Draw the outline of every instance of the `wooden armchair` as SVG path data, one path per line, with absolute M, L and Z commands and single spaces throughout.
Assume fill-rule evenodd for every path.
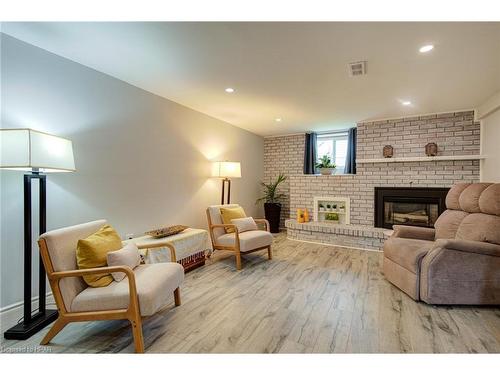
M 181 304 L 179 287 L 184 278 L 184 271 L 182 266 L 176 263 L 162 263 L 141 265 L 133 270 L 127 266 L 104 267 L 89 269 L 77 269 L 76 258 L 76 248 L 79 239 L 86 238 L 106 224 L 105 219 L 47 232 L 42 235 L 38 241 L 43 262 L 58 309 L 59 316 L 40 344 L 46 345 L 70 322 L 101 320 L 115 320 L 126 319 L 131 322 L 134 342 L 136 352 L 140 353 L 144 352 L 144 346 L 142 330 L 142 317 L 152 315 L 168 304 L 173 291 L 175 304 L 177 307 Z M 113 281 L 109 286 L 97 288 L 88 287 L 81 276 L 85 275 L 109 273 L 118 271 L 126 273 L 126 277 L 120 282 Z M 171 248 L 174 253 L 172 258 L 175 259 L 175 250 Z
M 235 208 L 240 206 L 236 204 L 230 204 L 228 205 L 218 205 L 210 206 L 206 211 L 210 236 L 212 244 L 213 250 L 227 250 L 235 252 L 236 264 L 237 270 L 241 270 L 241 255 L 261 250 L 267 249 L 268 253 L 268 259 L 272 259 L 272 251 L 271 247 L 273 242 L 273 237 L 269 230 L 269 224 L 267 220 L 263 219 L 254 219 L 257 224 L 263 224 L 266 230 L 254 230 L 240 233 L 235 224 L 223 224 L 220 209 L 222 207 Z M 225 228 L 233 228 L 235 233 L 226 233 Z

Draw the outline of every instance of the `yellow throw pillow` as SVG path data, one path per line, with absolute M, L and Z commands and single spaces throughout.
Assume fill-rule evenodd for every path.
M 231 220 L 234 219 L 244 218 L 247 217 L 242 207 L 228 208 L 221 207 L 220 210 L 222 221 L 225 224 L 232 224 Z M 235 229 L 231 228 L 227 228 L 226 230 L 225 228 L 226 233 L 233 233 Z
M 107 252 L 114 251 L 121 249 L 123 247 L 121 239 L 115 230 L 109 225 L 105 225 L 96 232 L 85 239 L 81 239 L 78 241 L 76 253 L 77 263 L 79 269 L 87 269 L 107 266 Z M 110 273 L 106 274 L 90 275 L 83 276 L 84 281 L 91 287 L 103 287 L 108 285 L 114 280 Z

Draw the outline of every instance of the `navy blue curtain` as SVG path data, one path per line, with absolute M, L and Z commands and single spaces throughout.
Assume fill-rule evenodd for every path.
M 317 137 L 316 133 L 306 133 L 305 138 L 304 166 L 303 170 L 304 174 L 316 174 L 316 143 Z
M 344 173 L 349 174 L 356 174 L 356 152 L 357 132 L 357 128 L 356 127 L 348 129 L 348 143 L 346 161 L 345 166 Z

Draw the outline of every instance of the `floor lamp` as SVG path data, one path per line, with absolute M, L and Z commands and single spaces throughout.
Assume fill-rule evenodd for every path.
M 41 258 L 39 258 L 39 271 L 38 288 L 39 296 L 38 311 L 33 314 L 32 307 L 32 191 L 32 180 L 39 180 L 39 235 L 46 231 L 46 177 L 44 173 L 59 172 L 71 172 L 75 170 L 72 146 L 72 141 L 30 129 L 0 129 L 0 168 L 5 169 L 25 171 L 24 178 L 24 297 L 22 321 L 5 332 L 3 336 L 7 339 L 25 340 L 55 320 L 59 313 L 55 310 L 46 308 L 46 274 Z
M 222 184 L 221 205 L 230 203 L 231 183 L 230 178 L 241 178 L 241 167 L 240 162 L 218 161 L 213 163 L 212 172 L 212 176 L 215 177 L 222 178 Z M 225 203 L 225 187 L 227 183 L 227 200 Z

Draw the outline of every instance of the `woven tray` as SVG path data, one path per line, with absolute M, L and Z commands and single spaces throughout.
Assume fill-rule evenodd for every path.
M 182 225 L 175 225 L 169 227 L 161 228 L 145 232 L 146 235 L 149 235 L 155 238 L 160 238 L 169 236 L 177 234 L 183 231 L 189 227 Z

